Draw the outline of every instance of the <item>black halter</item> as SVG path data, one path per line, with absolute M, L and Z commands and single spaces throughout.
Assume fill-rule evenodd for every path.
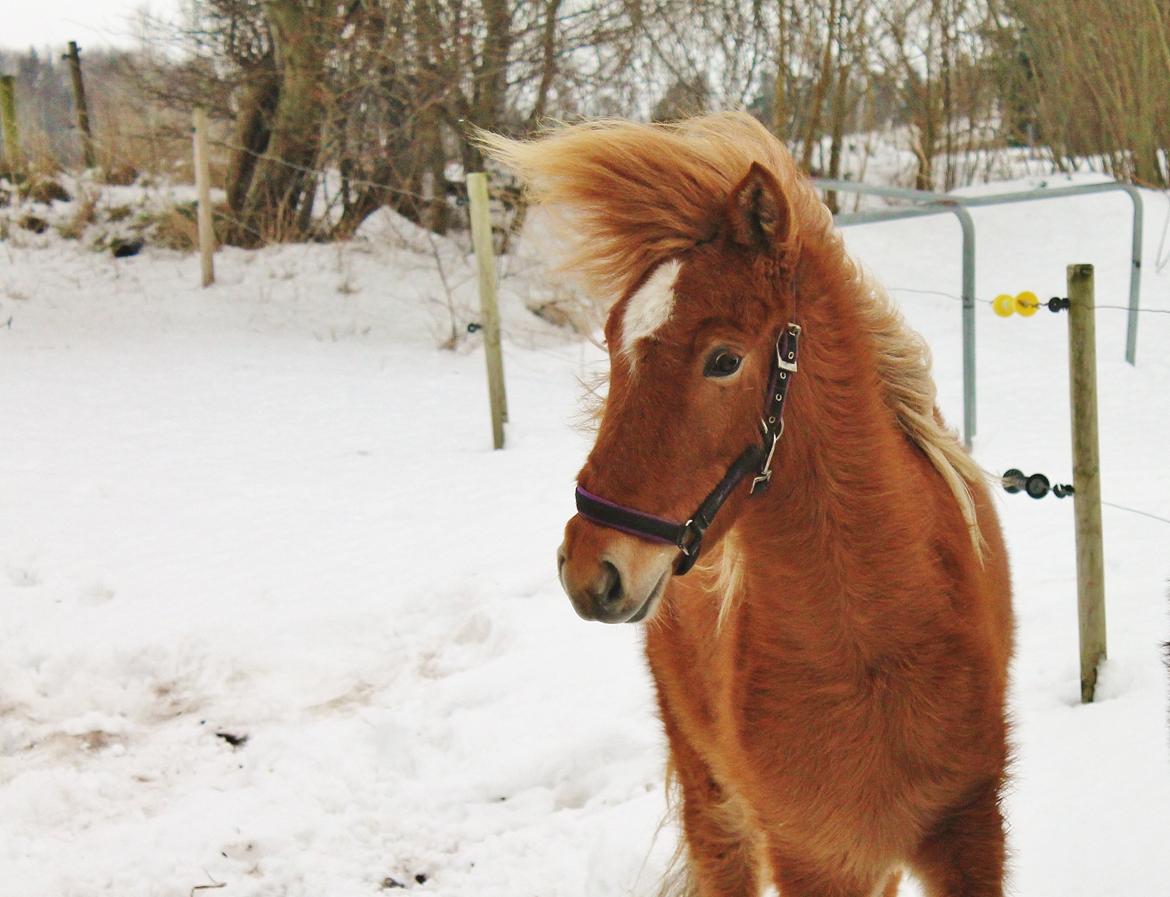
M 698 558 L 704 533 L 711 525 L 716 514 L 740 482 L 750 473 L 756 471 L 749 494 L 766 488 L 772 477 L 771 464 L 777 443 L 783 432 L 783 409 L 791 377 L 797 370 L 798 341 L 802 328 L 790 322 L 777 338 L 775 357 L 772 364 L 764 415 L 761 420 L 762 444 L 747 447 L 732 464 L 724 476 L 685 523 L 679 523 L 621 505 L 598 496 L 578 485 L 576 489 L 576 505 L 579 513 L 592 522 L 653 541 L 674 545 L 683 553 L 675 568 L 675 575 L 682 575 L 689 571 Z

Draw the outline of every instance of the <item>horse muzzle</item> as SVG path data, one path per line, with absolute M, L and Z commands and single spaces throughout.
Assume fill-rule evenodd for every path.
M 559 578 L 577 613 L 583 619 L 608 623 L 639 622 L 649 618 L 659 605 L 672 572 L 677 550 L 672 547 L 649 542 L 640 538 L 601 527 L 577 515 L 567 525 L 564 541 L 557 552 Z

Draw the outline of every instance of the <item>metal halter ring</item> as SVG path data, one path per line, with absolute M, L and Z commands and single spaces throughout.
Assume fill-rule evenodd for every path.
M 687 520 L 683 526 L 683 530 L 676 544 L 680 551 L 687 557 L 691 557 L 694 552 L 698 549 L 703 537 L 703 530 L 696 526 L 693 518 Z M 692 534 L 692 537 L 688 543 L 687 539 L 687 534 Z

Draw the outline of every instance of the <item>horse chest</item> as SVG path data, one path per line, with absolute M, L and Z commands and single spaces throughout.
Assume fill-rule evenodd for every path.
M 916 738 L 904 725 L 909 719 L 896 683 L 876 682 L 809 667 L 802 655 L 772 638 L 761 639 L 749 621 L 732 618 L 720 629 L 710 607 L 682 601 L 673 619 L 650 629 L 646 649 L 669 729 L 681 734 L 726 791 L 744 796 L 758 818 L 769 818 L 769 826 L 806 842 L 813 832 L 848 828 L 864 843 L 889 845 L 890 832 L 913 830 L 918 812 L 905 746 Z
M 720 631 L 716 611 L 709 600 L 691 600 L 680 594 L 675 613 L 668 619 L 649 627 L 646 646 L 647 655 L 664 712 L 687 733 L 687 737 L 704 756 L 711 758 L 727 753 L 732 746 L 726 736 L 734 729 L 736 648 L 727 631 Z

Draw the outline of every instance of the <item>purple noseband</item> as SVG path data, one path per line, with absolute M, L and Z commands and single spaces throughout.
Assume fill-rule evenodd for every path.
M 576 489 L 576 504 L 579 514 L 594 523 L 655 542 L 674 545 L 683 553 L 675 568 L 675 575 L 683 575 L 693 566 L 699 554 L 703 536 L 718 511 L 741 480 L 755 471 L 750 494 L 767 487 L 772 475 L 771 464 L 777 443 L 783 431 L 783 408 L 792 374 L 797 371 L 796 358 L 801 327 L 791 322 L 777 339 L 764 416 L 760 421 L 763 439 L 762 445 L 753 445 L 744 450 L 686 523 L 679 523 L 605 499 L 578 485 Z

